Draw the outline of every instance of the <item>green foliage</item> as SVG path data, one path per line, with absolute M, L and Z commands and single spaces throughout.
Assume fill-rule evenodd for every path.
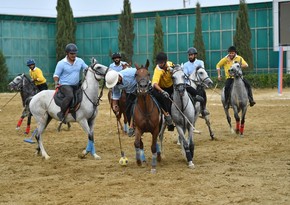
M 153 68 L 155 67 L 156 63 L 156 57 L 159 52 L 164 51 L 164 47 L 163 38 L 164 34 L 162 26 L 161 19 L 158 13 L 157 12 L 155 20 L 154 37 L 153 54 L 152 58 L 152 62 Z
M 234 44 L 236 47 L 239 55 L 240 55 L 245 59 L 249 66 L 246 70 L 253 70 L 253 57 L 252 50 L 250 45 L 251 41 L 251 32 L 249 24 L 248 15 L 248 10 L 247 5 L 244 0 L 240 0 L 240 3 L 238 15 L 236 21 L 236 32 L 234 38 Z
M 6 64 L 6 60 L 4 55 L 3 54 L 1 50 L 0 51 L 0 91 L 2 92 L 7 90 L 8 78 L 7 80 L 8 76 L 8 68 Z
M 75 43 L 75 38 L 76 24 L 74 21 L 73 13 L 70 5 L 69 0 L 57 0 L 57 5 L 56 10 L 57 8 L 56 28 L 56 60 L 58 61 L 65 57 L 65 46 L 69 43 Z
M 278 75 L 276 74 L 249 74 L 243 77 L 249 81 L 249 82 L 253 88 L 277 88 L 278 86 Z M 283 77 L 283 87 L 290 87 L 290 74 L 284 74 Z M 224 86 L 225 80 L 221 81 L 222 82 L 218 81 L 217 77 L 213 77 L 215 78 L 211 78 L 216 86 L 217 83 L 218 85 L 217 87 L 221 89 Z
M 122 11 L 120 16 L 119 17 L 119 22 L 118 37 L 119 51 L 121 52 L 123 60 L 129 63 L 132 63 L 133 49 L 133 44 L 135 36 L 134 31 L 134 20 L 133 15 L 131 9 L 131 5 L 129 0 L 124 0 L 123 5 L 123 11 Z
M 206 61 L 205 47 L 202 34 L 202 29 L 201 12 L 200 4 L 198 1 L 196 4 L 196 23 L 194 39 L 194 47 L 197 49 L 198 53 L 198 59 L 202 59 L 205 63 Z

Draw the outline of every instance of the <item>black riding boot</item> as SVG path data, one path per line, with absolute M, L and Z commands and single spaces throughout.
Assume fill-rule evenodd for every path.
M 243 79 L 245 85 L 247 89 L 248 96 L 249 102 L 251 107 L 255 105 L 256 103 L 253 98 L 252 90 L 250 85 L 246 79 Z

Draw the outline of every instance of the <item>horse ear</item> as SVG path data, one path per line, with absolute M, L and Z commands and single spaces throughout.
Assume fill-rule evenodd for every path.
M 150 63 L 148 59 L 147 60 L 145 66 L 147 69 L 149 67 Z
M 98 62 L 93 56 L 91 59 L 91 64 L 97 64 Z
M 139 69 L 139 65 L 136 63 L 134 63 L 135 66 L 137 70 Z

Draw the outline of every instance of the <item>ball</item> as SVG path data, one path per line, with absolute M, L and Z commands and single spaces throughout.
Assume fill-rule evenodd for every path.
M 127 166 L 128 162 L 128 161 L 127 157 L 121 157 L 119 161 L 119 164 L 122 166 Z

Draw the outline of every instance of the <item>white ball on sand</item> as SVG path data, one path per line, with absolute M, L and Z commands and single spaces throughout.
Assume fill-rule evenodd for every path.
M 119 161 L 119 164 L 122 166 L 127 166 L 128 162 L 128 158 L 126 157 L 121 157 Z

